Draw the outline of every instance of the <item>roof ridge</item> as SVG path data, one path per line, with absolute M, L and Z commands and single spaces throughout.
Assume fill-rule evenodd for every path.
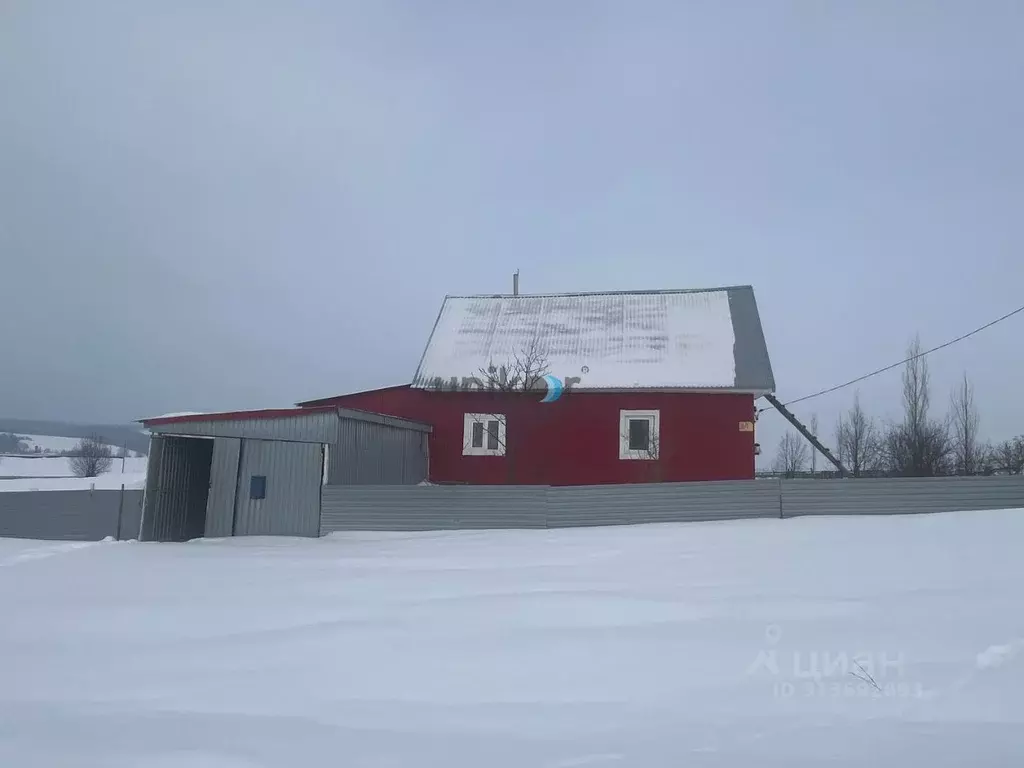
M 445 299 L 529 298 L 566 297 L 604 296 L 619 295 L 656 295 L 704 293 L 745 289 L 752 289 L 752 285 L 733 285 L 702 288 L 625 290 L 571 292 L 555 292 L 520 294 L 497 293 L 473 294 L 446 294 Z

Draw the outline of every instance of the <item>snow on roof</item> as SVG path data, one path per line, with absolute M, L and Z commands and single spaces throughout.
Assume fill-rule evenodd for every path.
M 481 369 L 506 364 L 530 348 L 538 349 L 550 373 L 560 379 L 579 377 L 575 389 L 699 389 L 770 392 L 776 388 L 751 286 L 714 289 L 574 294 L 463 296 L 446 297 L 411 386 L 428 389 L 457 378 L 479 377 Z
M 206 415 L 202 412 L 183 411 L 181 412 L 176 412 L 168 413 L 157 416 L 141 419 L 138 421 L 143 422 L 154 421 L 160 419 L 166 419 L 199 416 Z
M 296 407 L 280 407 L 239 411 L 207 412 L 182 412 L 147 418 L 139 420 L 145 427 L 151 427 L 177 423 L 183 423 L 213 421 L 246 420 L 295 417 L 304 417 L 321 410 L 329 410 L 330 407 L 323 408 L 317 407 L 304 408 Z

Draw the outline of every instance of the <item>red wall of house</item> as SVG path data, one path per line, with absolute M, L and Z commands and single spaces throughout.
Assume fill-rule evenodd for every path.
M 740 423 L 753 421 L 754 405 L 752 395 L 685 393 L 615 393 L 573 392 L 552 403 L 539 403 L 540 393 L 441 392 L 420 390 L 402 386 L 331 398 L 306 404 L 332 404 L 416 420 L 433 425 L 430 441 L 430 480 L 437 482 L 463 482 L 481 484 L 542 484 L 559 485 L 745 479 L 754 477 L 754 432 L 740 430 Z M 660 410 L 660 456 L 658 460 L 623 460 L 619 458 L 620 409 Z M 504 413 L 507 420 L 506 456 L 463 456 L 464 422 L 465 413 Z

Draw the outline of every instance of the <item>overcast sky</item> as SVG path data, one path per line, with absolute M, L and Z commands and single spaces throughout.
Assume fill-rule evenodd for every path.
M 792 399 L 899 359 L 915 331 L 929 347 L 1024 304 L 1024 2 L 1003 2 L 610 2 L 365 0 L 361 2 L 2 0 L 0 15 L 0 416 L 121 421 L 168 411 L 257 407 L 409 381 L 445 293 L 509 292 L 512 270 L 521 268 L 524 293 L 754 284 L 781 398 Z M 937 401 L 943 409 L 953 380 L 967 370 L 975 382 L 986 434 L 996 439 L 1024 432 L 1024 320 L 1024 314 L 931 358 Z M 859 386 L 864 403 L 880 418 L 898 416 L 899 374 L 895 371 Z M 804 404 L 797 413 L 830 424 L 853 399 L 851 389 Z M 760 441 L 772 452 L 782 421 L 772 413 L 759 423 Z

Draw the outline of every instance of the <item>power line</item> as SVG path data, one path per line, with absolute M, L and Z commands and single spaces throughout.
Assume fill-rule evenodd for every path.
M 825 395 L 860 382 L 903 365 L 909 362 L 950 346 L 970 337 L 1024 311 L 1024 305 L 1006 314 L 969 332 L 929 349 L 846 382 L 784 403 L 784 405 L 788 406 Z M 774 405 L 759 410 L 761 412 L 774 409 Z

